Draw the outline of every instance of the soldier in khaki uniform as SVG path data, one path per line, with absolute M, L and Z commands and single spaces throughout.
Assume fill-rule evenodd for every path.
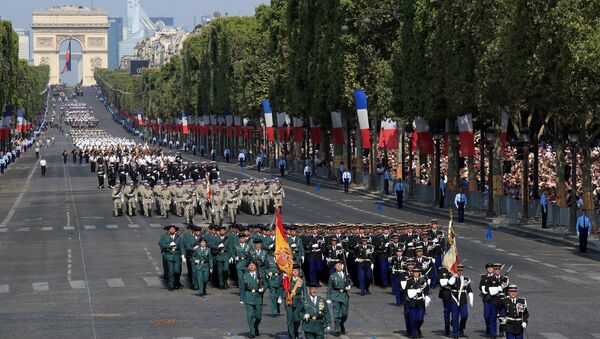
M 265 180 L 262 184 L 261 187 L 261 204 L 262 210 L 265 215 L 269 213 L 269 208 L 271 201 L 272 196 L 271 194 L 271 190 L 270 181 Z
M 169 208 L 170 210 L 171 198 L 171 194 L 166 184 L 162 183 L 160 186 L 160 189 L 157 197 L 159 201 L 159 209 L 160 215 L 164 217 L 164 218 L 168 218 Z
M 130 216 L 135 216 L 135 212 L 137 203 L 137 191 L 134 183 L 130 181 L 130 183 L 124 190 L 124 195 L 127 199 L 127 214 Z
M 216 188 L 212 194 L 211 201 L 212 223 L 219 225 L 223 223 L 224 215 L 223 196 L 220 189 Z
M 260 186 L 258 182 L 253 182 L 252 185 L 250 192 L 251 202 L 251 214 L 256 215 L 260 215 L 261 194 L 261 190 Z
M 189 224 L 193 224 L 194 209 L 193 198 L 194 192 L 193 194 L 193 189 L 189 188 L 188 188 L 185 193 L 183 201 L 182 200 L 183 206 L 183 211 L 185 222 Z
M 236 186 L 230 185 L 225 197 L 228 211 L 229 215 L 229 219 L 230 218 L 232 223 L 236 223 L 236 217 L 238 210 L 238 202 L 239 194 L 235 187 Z
M 181 181 L 178 181 L 172 192 L 173 203 L 175 206 L 175 213 L 178 217 L 183 215 L 183 200 L 184 190 Z
M 154 197 L 153 191 L 150 188 L 149 183 L 145 182 L 143 186 L 143 190 L 140 192 L 142 200 L 142 204 L 145 218 L 146 217 L 151 217 L 152 212 L 152 208 Z
M 112 191 L 113 205 L 113 212 L 114 216 L 121 216 L 123 215 L 122 206 L 124 199 L 123 197 L 124 195 L 120 185 L 116 184 L 113 189 Z
M 281 207 L 282 205 L 283 200 L 285 197 L 285 193 L 283 188 L 280 182 L 276 181 L 274 186 L 271 186 L 271 192 L 273 199 L 273 206 L 276 207 L 276 206 Z

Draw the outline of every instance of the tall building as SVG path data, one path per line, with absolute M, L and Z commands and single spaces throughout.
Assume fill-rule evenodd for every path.
M 29 30 L 21 29 L 15 29 L 15 33 L 16 32 L 18 36 L 19 46 L 19 50 L 18 55 L 19 59 L 25 60 L 29 62 L 31 60 L 30 37 L 30 32 Z
M 172 17 L 151 17 L 149 18 L 153 23 L 155 25 L 160 21 L 162 21 L 166 27 L 171 27 L 175 26 L 174 23 L 174 18 Z
M 153 23 L 144 11 L 140 4 L 140 0 L 127 0 L 127 37 L 119 43 L 119 60 L 121 60 L 125 55 L 130 57 L 134 55 L 134 48 L 140 40 L 146 36 L 150 36 L 154 35 L 155 29 Z
M 123 39 L 123 17 L 109 17 L 108 20 L 109 24 L 108 35 L 108 69 L 114 69 L 118 68 L 120 59 L 119 58 L 119 44 Z

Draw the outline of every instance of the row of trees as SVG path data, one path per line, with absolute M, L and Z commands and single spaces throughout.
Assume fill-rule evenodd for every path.
M 131 78 L 120 72 L 97 71 L 96 78 L 117 105 L 130 112 L 141 108 L 148 117 L 173 118 L 183 109 L 190 114 L 222 114 L 227 108 L 245 117 L 258 118 L 261 112 L 261 100 L 269 98 L 274 111 L 287 112 L 292 116 L 311 117 L 326 126 L 331 126 L 329 111 L 342 111 L 346 125 L 357 127 L 353 89 L 366 89 L 369 99 L 369 113 L 374 127 L 383 116 L 410 123 L 417 115 L 428 119 L 432 131 L 450 133 L 449 143 L 456 143 L 455 116 L 473 113 L 475 128 L 483 131 L 492 125 L 498 134 L 501 110 L 509 111 L 513 132 L 526 134 L 534 146 L 540 137 L 553 140 L 559 156 L 559 200 L 564 199 L 564 152 L 568 130 L 576 129 L 584 156 L 583 173 L 589 184 L 590 148 L 598 139 L 600 108 L 600 2 L 579 0 L 358 0 L 272 0 L 270 5 L 258 6 L 254 17 L 228 17 L 216 19 L 186 41 L 181 54 L 159 69 L 147 69 L 140 78 Z M 497 141 L 494 170 L 497 194 L 501 191 L 500 171 L 501 147 Z M 457 152 L 449 152 L 449 187 L 455 186 Z M 467 159 L 471 168 L 475 159 Z
M 0 108 L 1 112 L 5 112 L 9 106 L 13 108 L 13 114 L 16 114 L 17 108 L 24 108 L 25 112 L 25 118 L 31 121 L 40 111 L 44 103 L 45 98 L 44 91 L 48 83 L 49 75 L 49 70 L 48 66 L 30 66 L 26 61 L 18 59 L 18 36 L 13 30 L 11 21 L 0 21 Z

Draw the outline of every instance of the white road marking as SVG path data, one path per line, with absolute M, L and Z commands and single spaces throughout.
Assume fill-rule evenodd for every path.
M 588 276 L 592 279 L 595 280 L 600 281 L 600 276 Z
M 480 244 L 483 242 L 479 240 L 472 240 L 472 242 L 479 244 Z
M 562 269 L 563 271 L 571 274 L 576 274 L 577 272 L 577 271 L 570 269 Z
M 128 224 L 128 227 L 131 228 L 139 228 L 141 227 L 137 224 Z
M 513 252 L 509 253 L 508 254 L 508 255 L 513 256 L 519 256 L 520 258 L 521 255 L 517 253 L 511 253 Z
M 155 223 L 150 223 L 149 226 L 153 228 L 161 228 L 162 226 L 161 224 Z
M 550 332 L 552 333 L 540 333 L 540 335 L 548 339 L 567 339 L 569 338 L 559 333 L 555 332 Z
M 96 226 L 94 225 L 84 225 L 84 229 L 89 230 L 97 229 L 96 228 Z
M 16 230 L 16 231 L 23 232 L 27 232 L 31 229 L 28 227 L 22 227 L 17 229 Z
M 1 284 L 3 285 L 0 285 L 0 293 L 9 293 L 9 285 L 5 284 Z
M 53 229 L 53 227 L 49 227 L 49 226 L 47 227 L 41 227 L 41 231 L 52 231 Z
M 105 226 L 109 229 L 115 229 L 119 228 L 119 226 L 115 224 L 109 224 Z
M 72 226 L 64 226 L 63 229 L 66 230 L 73 230 L 76 229 Z
M 553 264 L 547 263 L 541 263 L 541 265 L 543 265 L 547 267 L 554 268 L 558 268 L 558 266 Z
M 494 248 L 495 251 L 501 252 L 505 252 L 507 251 L 501 248 Z
M 524 257 L 524 259 L 535 263 L 539 263 L 542 261 L 532 258 L 528 257 Z
M 600 333 L 590 333 L 590 334 L 592 337 L 600 339 Z
M 7 228 L 0 228 L 0 233 L 5 233 L 9 230 Z
M 85 289 L 86 287 L 85 281 L 83 280 L 70 280 L 69 283 L 72 289 Z
M 161 282 L 159 277 L 155 276 L 151 276 L 153 277 L 144 277 L 143 279 L 146 283 L 148 286 L 152 287 L 161 286 Z
M 34 291 L 38 291 L 39 292 L 44 291 L 48 291 L 49 290 L 49 286 L 47 282 L 35 282 L 31 284 Z
M 110 288 L 120 288 L 126 286 L 121 278 L 113 278 L 111 279 L 107 279 L 107 283 Z
M 491 244 L 487 244 L 486 246 L 490 248 L 496 248 L 496 246 Z

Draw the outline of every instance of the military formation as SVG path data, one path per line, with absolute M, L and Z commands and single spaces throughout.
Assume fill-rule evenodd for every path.
M 446 336 L 454 338 L 464 337 L 468 316 L 468 306 L 473 307 L 475 291 L 479 291 L 484 307 L 487 336 L 492 337 L 521 338 L 525 332 L 529 315 L 525 299 L 518 297 L 518 287 L 509 282 L 508 273 L 501 264 L 488 264 L 477 288 L 470 278 L 463 275 L 464 266 L 458 262 L 448 270 L 442 263 L 448 245 L 446 236 L 435 219 L 426 225 L 390 224 L 314 224 L 285 224 L 286 237 L 295 262 L 287 291 L 283 287 L 284 274 L 277 269 L 275 254 L 275 231 L 271 225 L 256 224 L 248 225 L 233 224 L 229 227 L 214 225 L 204 228 L 189 224 L 186 232 L 173 225 L 167 226 L 159 242 L 163 258 L 166 285 L 169 290 L 184 288 L 180 281 L 182 266 L 186 266 L 189 285 L 201 295 L 206 295 L 208 284 L 218 289 L 233 288 L 228 284 L 233 281 L 239 291 L 240 303 L 245 305 L 250 337 L 259 336 L 264 294 L 268 291 L 269 313 L 274 317 L 286 312 L 288 334 L 290 338 L 299 338 L 301 328 L 306 338 L 322 338 L 328 330 L 334 337 L 346 333 L 346 322 L 349 314 L 350 292 L 356 285 L 358 296 L 370 295 L 369 287 L 374 283 L 384 287 L 391 287 L 396 305 L 402 306 L 406 333 L 412 338 L 421 338 L 426 311 L 432 300 L 432 293 L 436 288 L 442 304 Z M 314 298 L 321 283 L 327 283 L 327 292 L 320 293 L 326 297 Z
M 74 128 L 96 128 L 98 124 L 98 120 L 95 117 L 92 110 L 86 103 L 79 102 L 76 100 L 61 105 L 62 117 L 65 124 Z

